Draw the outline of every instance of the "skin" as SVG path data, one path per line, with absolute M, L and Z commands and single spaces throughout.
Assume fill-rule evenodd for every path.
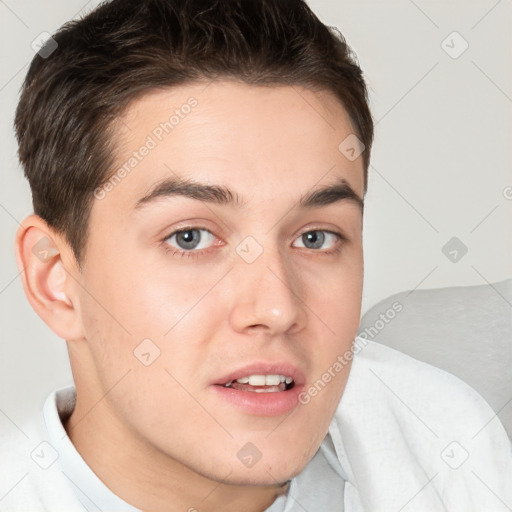
M 219 398 L 210 386 L 215 380 L 243 364 L 262 359 L 291 361 L 305 373 L 308 388 L 351 346 L 359 325 L 363 275 L 362 210 L 351 200 L 313 209 L 296 208 L 300 196 L 343 176 L 361 199 L 363 195 L 363 157 L 350 162 L 337 147 L 354 130 L 344 108 L 332 94 L 295 87 L 257 87 L 226 80 L 148 92 L 132 103 L 116 125 L 117 165 L 122 165 L 161 121 L 193 95 L 199 103 L 125 178 L 92 207 L 84 266 L 81 272 L 66 241 L 34 214 L 26 218 L 16 236 L 16 253 L 26 295 L 37 313 L 57 335 L 66 340 L 77 392 L 76 408 L 64 426 L 81 456 L 110 489 L 135 507 L 148 511 L 262 511 L 287 489 L 287 481 L 301 472 L 320 446 L 345 387 L 350 367 L 345 367 L 317 396 L 288 415 L 269 417 L 250 415 Z M 156 182 L 173 174 L 227 186 L 247 202 L 244 210 L 181 197 L 166 197 L 135 211 L 134 205 Z M 184 226 L 205 229 L 198 257 L 184 257 L 171 253 L 184 248 L 166 236 Z M 346 237 L 338 253 L 326 254 L 338 244 L 331 236 L 320 249 L 306 247 L 301 234 L 317 230 L 340 232 Z M 263 247 L 263 253 L 250 265 L 235 252 L 237 244 L 250 235 Z M 160 349 L 160 356 L 147 367 L 134 356 L 134 349 L 148 337 Z M 249 441 L 263 454 L 256 464 L 248 469 L 236 454 Z M 47 237 L 57 253 L 43 262 L 31 251 L 42 237 Z

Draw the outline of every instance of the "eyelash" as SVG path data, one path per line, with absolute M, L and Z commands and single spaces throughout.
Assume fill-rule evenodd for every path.
M 213 235 L 209 229 L 199 226 L 190 226 L 173 231 L 162 239 L 161 242 L 166 253 L 171 253 L 172 256 L 177 256 L 189 258 L 194 258 L 201 257 L 205 255 L 216 248 L 212 247 L 207 249 L 186 251 L 177 249 L 168 245 L 166 241 L 174 235 L 191 230 L 203 230 L 207 231 Z M 332 234 L 337 238 L 337 242 L 335 248 L 325 251 L 310 249 L 312 251 L 324 256 L 330 256 L 340 252 L 344 242 L 349 241 L 346 237 L 340 233 L 329 230 L 315 229 L 310 229 L 300 234 L 297 239 L 307 233 L 316 232 L 322 232 Z

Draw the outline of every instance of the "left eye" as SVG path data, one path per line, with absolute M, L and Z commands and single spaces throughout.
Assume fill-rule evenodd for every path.
M 215 239 L 215 236 L 206 229 L 191 228 L 186 230 L 176 231 L 167 238 L 166 241 L 171 241 L 174 239 L 176 244 L 178 245 L 177 249 L 181 250 L 190 251 L 196 249 L 208 249 L 207 242 Z M 205 237 L 201 233 L 201 232 L 207 233 Z
M 304 244 L 300 247 L 305 247 L 309 249 L 318 249 L 322 247 L 326 240 L 329 241 L 331 246 L 337 242 L 341 237 L 337 234 L 329 231 L 321 230 L 314 230 L 303 233 L 297 240 L 299 240 Z

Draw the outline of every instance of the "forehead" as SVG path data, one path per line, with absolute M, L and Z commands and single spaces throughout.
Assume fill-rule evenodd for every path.
M 270 203 L 303 194 L 318 183 L 326 183 L 336 178 L 344 178 L 354 191 L 362 198 L 364 179 L 362 157 L 350 161 L 339 149 L 340 143 L 353 134 L 353 127 L 349 117 L 339 100 L 327 92 L 315 92 L 296 86 L 252 86 L 233 81 L 215 81 L 190 84 L 148 92 L 133 102 L 119 119 L 115 127 L 116 158 L 114 178 L 107 197 L 108 201 L 116 201 L 118 207 L 128 210 L 157 183 L 171 176 L 191 178 L 202 183 L 213 183 L 227 186 L 250 204 L 266 202 Z

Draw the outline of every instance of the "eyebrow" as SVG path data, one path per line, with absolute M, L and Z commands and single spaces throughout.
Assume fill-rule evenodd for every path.
M 195 182 L 187 178 L 175 177 L 169 177 L 153 186 L 148 193 L 136 201 L 134 209 L 141 209 L 159 199 L 180 196 L 223 206 L 230 206 L 237 209 L 243 209 L 247 203 L 237 194 L 224 185 L 206 184 Z M 324 207 L 342 201 L 347 201 L 357 204 L 363 210 L 364 202 L 351 187 L 345 178 L 339 177 L 331 184 L 314 190 L 301 196 L 298 202 L 298 208 L 305 209 Z

